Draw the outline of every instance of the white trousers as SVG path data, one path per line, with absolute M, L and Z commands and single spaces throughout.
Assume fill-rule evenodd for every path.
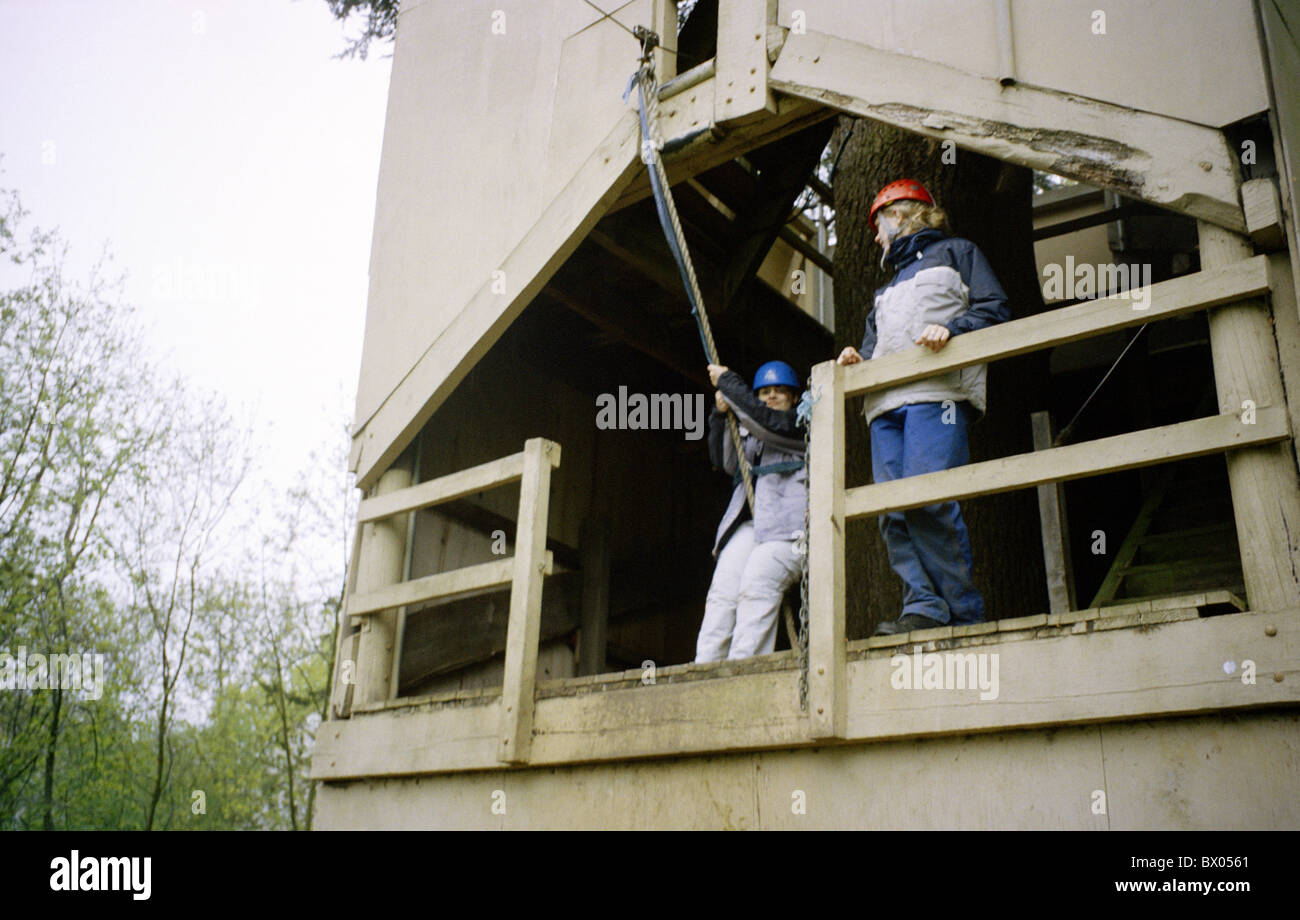
M 705 614 L 697 641 L 697 662 L 744 658 L 772 652 L 775 642 L 779 606 L 785 591 L 799 577 L 801 570 L 799 559 L 793 551 L 793 541 L 771 541 L 755 544 L 752 521 L 747 521 L 737 529 L 720 553 L 706 600 Z

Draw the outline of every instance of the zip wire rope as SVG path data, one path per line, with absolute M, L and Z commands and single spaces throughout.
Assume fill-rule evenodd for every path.
M 650 53 L 659 41 L 656 34 L 638 25 L 634 34 L 642 46 L 641 64 L 631 79 L 624 94 L 625 100 L 635 84 L 638 92 L 638 106 L 642 137 L 641 157 L 647 165 L 658 216 L 670 249 L 676 262 L 691 305 L 691 314 L 695 319 L 706 358 L 710 364 L 719 365 L 717 348 L 703 304 L 703 299 L 660 154 L 663 144 L 658 132 L 658 93 Z M 727 412 L 728 430 L 737 459 L 751 516 L 754 516 L 755 500 L 750 464 L 745 456 L 734 412 Z
M 677 212 L 660 152 L 663 144 L 658 132 L 658 90 L 653 70 L 651 52 L 658 42 L 658 35 L 638 25 L 633 33 L 642 46 L 641 63 L 629 82 L 624 94 L 625 101 L 635 84 L 638 92 L 638 108 L 642 138 L 641 159 L 646 163 L 660 223 L 684 284 L 706 357 L 711 364 L 719 364 L 717 349 L 683 231 Z M 808 557 L 809 505 L 805 494 L 804 527 L 796 542 L 801 561 L 800 591 L 801 595 L 800 621 L 797 635 L 793 637 L 799 653 L 799 703 L 802 711 L 808 709 L 809 642 Z M 744 453 L 734 412 L 726 414 L 729 434 L 735 451 L 750 513 L 754 515 L 755 502 L 752 472 Z M 815 398 L 808 392 L 798 405 L 799 417 L 805 428 L 805 463 L 809 461 L 811 408 Z

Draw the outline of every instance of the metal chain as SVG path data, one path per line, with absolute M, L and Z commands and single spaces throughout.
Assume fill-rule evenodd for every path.
M 657 41 L 657 35 L 637 26 L 637 32 L 643 43 L 643 55 L 641 64 L 634 78 L 639 83 L 646 116 L 643 124 L 649 136 L 643 139 L 642 159 L 655 173 L 663 192 L 662 198 L 680 254 L 683 272 L 690 290 L 693 305 L 700 305 L 698 309 L 693 308 L 709 362 L 718 365 L 717 349 L 707 314 L 702 307 L 703 298 L 691 259 L 660 153 L 663 145 L 659 132 L 658 115 L 658 88 L 649 52 Z M 734 413 L 727 412 L 728 428 L 740 470 L 751 515 L 755 513 L 754 487 L 748 460 L 745 455 Z
M 805 501 L 803 529 L 796 541 L 795 548 L 801 559 L 800 595 L 801 599 L 798 638 L 799 662 L 799 702 L 801 711 L 808 711 L 809 648 L 809 562 L 810 516 L 810 492 L 805 488 Z M 804 428 L 804 459 L 807 482 L 812 483 L 811 454 L 811 436 L 812 410 L 818 398 L 810 379 L 798 409 L 798 417 Z

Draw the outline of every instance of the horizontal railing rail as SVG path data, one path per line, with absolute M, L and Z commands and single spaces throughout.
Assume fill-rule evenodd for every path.
M 952 338 L 938 354 L 921 347 L 844 368 L 845 397 L 853 397 L 874 390 L 904 384 L 942 373 L 1056 346 L 1147 323 L 1267 294 L 1273 272 L 1267 257 L 1260 255 L 1214 270 L 1203 271 L 1138 289 L 1052 310 Z
M 810 580 L 809 679 L 810 736 L 817 739 L 844 738 L 847 694 L 844 577 L 845 522 L 931 504 L 983 496 L 1285 440 L 1292 434 L 1286 405 L 1259 405 L 1170 425 L 849 489 L 844 488 L 844 423 L 847 398 L 957 370 L 1097 336 L 1141 324 L 1259 298 L 1270 293 L 1273 284 L 1291 284 L 1265 256 L 1254 256 L 1217 268 L 1012 321 L 955 337 L 937 354 L 921 347 L 847 367 L 828 361 L 814 367 L 810 468 L 809 576 Z
M 525 453 L 521 452 L 380 496 L 363 500 L 358 508 L 358 521 L 363 523 L 452 501 L 465 496 L 518 481 L 523 475 Z
M 523 452 L 362 501 L 358 514 L 360 525 L 450 502 L 467 495 L 519 481 L 520 494 L 513 556 L 349 594 L 345 602 L 346 616 L 363 618 L 426 601 L 468 597 L 509 587 L 510 599 L 499 721 L 498 755 L 501 762 L 526 763 L 530 757 L 543 580 L 554 568 L 552 552 L 545 549 L 551 470 L 560 466 L 561 445 L 541 438 L 527 440 Z M 389 667 L 395 671 L 401 662 L 389 660 Z M 360 556 L 360 545 L 354 549 L 354 560 Z

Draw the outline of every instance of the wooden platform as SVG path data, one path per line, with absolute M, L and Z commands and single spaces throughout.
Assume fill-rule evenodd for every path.
M 845 743 L 1007 730 L 1300 704 L 1300 609 L 1213 615 L 1238 603 L 1226 591 L 1144 602 L 1135 605 L 1024 618 L 851 642 L 847 651 L 848 712 Z M 741 662 L 685 665 L 540 683 L 537 690 L 531 766 L 816 745 L 808 715 L 799 710 L 797 658 L 790 651 Z M 356 709 L 351 719 L 327 722 L 318 731 L 312 778 L 326 780 L 496 769 L 500 691 L 478 690 L 384 703 Z M 908 690 L 890 684 L 904 657 L 932 653 L 997 657 L 998 684 L 992 698 L 982 699 L 978 687 Z M 1250 683 L 1242 681 L 1247 661 L 1252 662 Z

